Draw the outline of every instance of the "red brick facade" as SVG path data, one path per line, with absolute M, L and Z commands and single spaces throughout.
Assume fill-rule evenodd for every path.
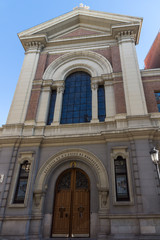
M 51 54 L 49 55 L 48 56 L 46 64 L 46 68 L 55 60 L 61 56 L 65 54 Z
M 113 72 L 120 72 L 122 71 L 121 66 L 120 54 L 119 50 L 119 46 L 112 46 L 111 49 L 111 54 L 112 62 Z
M 119 50 L 119 46 L 112 46 L 112 47 L 104 49 L 94 50 L 94 52 L 96 52 L 105 57 L 110 63 L 113 69 L 113 72 L 120 72 L 122 71 L 121 67 L 120 54 Z
M 105 48 L 107 49 L 101 49 L 95 50 L 93 51 L 101 55 L 107 59 L 110 63 L 112 65 L 111 53 L 111 49 L 109 48 Z
M 160 75 L 159 77 L 155 76 L 156 77 L 146 77 L 142 78 L 143 80 L 143 84 L 146 101 L 147 107 L 149 113 L 156 112 L 158 112 L 158 109 L 156 100 L 155 95 L 154 93 L 156 92 L 160 92 Z M 146 79 L 146 83 L 145 81 Z
M 124 94 L 123 82 L 122 78 L 117 79 L 116 77 L 116 83 L 114 85 L 115 100 L 116 108 L 116 114 L 125 113 L 126 113 L 125 95 Z M 117 81 L 118 79 L 118 83 Z
M 39 60 L 36 72 L 35 79 L 36 80 L 41 80 L 46 66 L 47 54 L 41 54 Z
M 62 39 L 74 37 L 84 36 L 93 35 L 97 35 L 102 34 L 96 31 L 87 30 L 82 28 L 78 28 L 80 29 L 77 29 L 67 34 L 60 37 L 60 39 Z
M 36 85 L 32 87 L 32 89 L 30 99 L 28 108 L 26 117 L 26 121 L 29 120 L 35 120 L 36 118 L 37 111 L 38 105 L 39 100 L 41 91 L 41 85 Z

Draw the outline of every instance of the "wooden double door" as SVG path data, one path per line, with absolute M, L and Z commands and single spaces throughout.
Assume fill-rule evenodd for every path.
M 90 183 L 88 177 L 82 170 L 75 168 L 64 171 L 59 177 L 56 184 L 55 198 L 54 207 L 53 218 L 52 237 L 89 237 L 90 227 Z

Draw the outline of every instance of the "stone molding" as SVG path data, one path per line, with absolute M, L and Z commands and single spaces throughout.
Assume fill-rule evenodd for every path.
M 56 80 L 62 79 L 61 80 L 65 79 L 68 75 L 74 71 L 85 71 L 87 72 L 93 77 L 101 76 L 103 74 L 112 73 L 113 71 L 111 65 L 107 59 L 106 59 L 101 55 L 95 52 L 89 51 L 80 51 L 78 52 L 69 53 L 65 54 L 54 61 L 48 66 L 43 76 L 44 81 L 45 80 L 51 79 Z
M 131 169 L 130 165 L 131 159 L 129 159 L 129 155 L 128 148 L 130 147 L 126 146 L 118 146 L 116 147 L 112 147 L 111 158 L 111 166 L 112 184 L 112 194 L 113 204 L 116 205 L 132 205 L 134 204 L 133 193 L 132 184 L 131 173 Z M 128 201 L 117 201 L 116 198 L 116 188 L 115 175 L 114 164 L 114 160 L 119 156 L 120 156 L 125 159 L 126 159 L 127 174 L 128 180 L 128 184 L 130 200 Z
M 46 161 L 39 170 L 35 181 L 35 185 L 34 190 L 35 192 L 40 191 L 44 191 L 44 188 L 45 182 L 47 178 L 51 173 L 53 169 L 54 169 L 60 164 L 67 160 L 70 161 L 73 159 L 75 160 L 75 158 L 79 161 L 81 161 L 91 167 L 94 171 L 97 177 L 97 185 L 98 189 L 103 189 L 107 192 L 109 188 L 108 177 L 106 170 L 103 164 L 94 154 L 82 149 L 77 148 L 79 149 L 69 149 L 59 152 Z
M 127 40 L 133 41 L 136 44 L 138 44 L 139 40 L 140 33 L 142 21 L 140 24 L 140 22 L 138 23 L 130 24 L 118 26 L 113 26 L 112 29 L 112 35 L 115 39 L 119 41 L 124 40 L 124 41 Z
M 19 152 L 18 155 L 17 160 L 14 171 L 13 175 L 14 177 L 12 178 L 10 194 L 9 195 L 9 207 L 22 208 L 26 207 L 28 203 L 29 198 L 29 194 L 31 186 L 31 181 L 33 169 L 33 163 L 34 159 L 35 151 L 26 151 L 22 152 Z M 24 161 L 28 161 L 31 165 L 30 169 L 29 174 L 26 191 L 25 196 L 24 203 L 14 203 L 14 197 L 16 189 L 21 164 L 25 163 L 24 162 Z
M 19 164 L 21 164 L 25 161 L 27 160 L 30 164 L 33 162 L 34 158 L 33 155 L 36 153 L 33 151 L 30 151 L 26 152 L 19 152 L 18 159 L 17 160 Z
M 25 45 L 26 53 L 40 52 L 44 46 L 45 45 L 38 41 L 32 41 L 25 43 Z
M 69 169 L 71 165 L 71 161 L 78 162 L 82 162 L 92 169 L 96 178 L 97 186 L 99 193 L 99 210 L 100 212 L 104 211 L 106 212 L 108 210 L 109 206 L 109 197 L 108 199 L 109 192 L 109 188 L 108 175 L 106 170 L 103 164 L 94 154 L 82 149 L 68 149 L 58 153 L 53 156 L 45 163 L 42 166 L 38 172 L 35 182 L 34 193 L 34 203 L 33 212 L 35 213 L 41 211 L 40 209 L 42 208 L 47 188 L 46 181 L 51 174 L 54 169 L 61 164 L 62 164 L 67 161 L 68 161 L 69 165 Z
M 122 31 L 118 32 L 116 36 L 114 37 L 120 42 L 122 39 L 124 42 L 124 39 L 127 40 L 135 42 L 136 35 L 135 34 L 133 30 L 124 30 L 126 31 Z

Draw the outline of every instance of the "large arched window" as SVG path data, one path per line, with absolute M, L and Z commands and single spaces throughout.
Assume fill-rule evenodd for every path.
M 65 83 L 65 89 L 63 99 L 61 121 L 62 124 L 73 123 L 81 123 L 88 122 L 91 120 L 92 116 L 92 110 L 91 97 L 92 99 L 91 90 L 90 75 L 84 72 L 76 72 L 71 74 L 66 78 Z

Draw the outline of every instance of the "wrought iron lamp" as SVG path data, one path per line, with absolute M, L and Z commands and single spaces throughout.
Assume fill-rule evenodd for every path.
M 155 148 L 151 149 L 150 153 L 152 161 L 156 166 L 158 177 L 160 181 L 160 176 L 159 163 L 160 159 L 159 158 L 159 150 L 158 150 L 154 147 Z

